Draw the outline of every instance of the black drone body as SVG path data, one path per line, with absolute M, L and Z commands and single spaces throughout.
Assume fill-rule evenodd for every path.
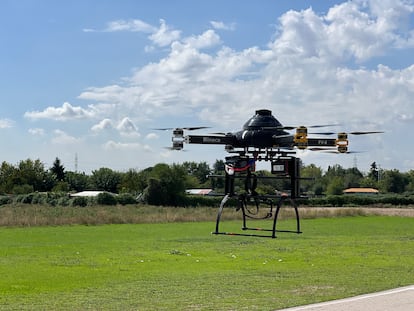
M 184 136 L 184 130 L 201 129 L 205 127 L 178 128 L 174 129 L 172 139 L 173 145 L 171 149 L 176 150 L 180 150 L 184 148 L 184 143 L 193 144 L 210 144 L 225 145 L 225 149 L 229 152 L 246 153 L 267 153 L 273 150 L 284 150 L 307 149 L 315 151 L 325 151 L 337 153 L 349 153 L 348 148 L 348 135 L 357 135 L 378 133 L 382 132 L 365 132 L 337 133 L 337 138 L 314 138 L 308 137 L 308 127 L 302 126 L 297 127 L 289 126 L 284 126 L 273 116 L 271 111 L 266 109 L 256 110 L 255 114 L 243 125 L 242 130 L 236 132 L 224 134 L 220 133 L 205 135 L 188 135 Z M 330 132 L 315 133 L 321 135 L 331 135 L 336 133 Z M 330 125 L 318 125 L 314 126 L 309 126 L 314 128 L 319 127 L 332 126 Z M 289 133 L 288 130 L 295 130 L 295 133 Z
M 239 147 L 243 148 L 246 147 L 261 148 L 278 147 L 291 148 L 293 141 L 293 136 L 284 130 L 282 125 L 272 114 L 270 110 L 258 110 L 255 115 L 248 120 L 244 125 L 242 130 L 235 133 L 234 138 L 233 147 Z

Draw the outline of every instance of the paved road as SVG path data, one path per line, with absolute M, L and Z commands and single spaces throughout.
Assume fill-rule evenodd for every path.
M 338 300 L 304 306 L 283 309 L 283 311 L 359 311 L 414 311 L 414 285 L 390 290 L 364 295 Z

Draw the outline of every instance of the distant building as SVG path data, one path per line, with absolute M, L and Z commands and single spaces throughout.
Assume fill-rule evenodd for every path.
M 377 189 L 373 188 L 348 188 L 343 191 L 344 194 L 357 194 L 368 195 L 379 194 L 379 192 Z
M 81 192 L 70 194 L 71 197 L 95 197 L 102 193 L 108 193 L 110 192 L 102 191 L 83 191 Z M 111 193 L 112 195 L 116 195 L 117 194 Z
M 209 195 L 213 193 L 213 189 L 187 189 L 186 192 L 186 194 L 193 195 Z

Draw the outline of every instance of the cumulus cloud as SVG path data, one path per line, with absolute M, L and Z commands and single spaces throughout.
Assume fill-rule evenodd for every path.
M 171 27 L 166 24 L 165 20 L 161 19 L 160 22 L 160 27 L 154 33 L 149 36 L 149 38 L 152 42 L 158 46 L 162 47 L 167 46 L 173 42 L 179 39 L 181 35 L 181 31 L 172 29 Z
M 15 122 L 9 119 L 0 119 L 0 129 L 10 128 L 13 127 L 14 123 Z
M 81 141 L 81 139 L 77 138 L 66 133 L 66 132 L 59 129 L 55 130 L 54 131 L 54 136 L 51 143 L 61 145 L 66 145 L 75 144 Z
M 132 143 L 116 142 L 112 140 L 110 140 L 103 145 L 104 150 L 115 150 L 144 151 L 152 151 L 151 147 L 147 145 L 145 145 L 138 143 Z
M 151 133 L 147 134 L 145 138 L 148 140 L 154 140 L 159 138 L 159 135 L 155 133 Z
M 219 44 L 220 42 L 220 37 L 213 31 L 215 30 L 207 30 L 202 34 L 198 36 L 195 36 L 184 39 L 184 42 L 190 46 L 196 49 L 201 49 L 206 48 L 213 47 Z
M 39 112 L 28 112 L 25 117 L 65 120 L 95 116 L 129 116 L 117 121 L 103 120 L 91 128 L 96 131 L 112 128 L 121 133 L 137 133 L 137 129 L 132 120 L 143 119 L 150 120 L 167 119 L 190 115 L 195 122 L 206 122 L 223 127 L 236 129 L 259 108 L 269 108 L 280 121 L 289 125 L 331 123 L 346 124 L 348 130 L 363 130 L 374 122 L 381 125 L 413 122 L 412 103 L 414 95 L 414 65 L 403 68 L 393 68 L 386 58 L 398 49 L 409 49 L 413 47 L 414 30 L 410 23 L 414 10 L 412 1 L 368 1 L 356 0 L 337 4 L 324 13 L 315 12 L 312 8 L 300 11 L 291 10 L 276 19 L 277 29 L 266 47 L 249 47 L 242 50 L 235 50 L 225 44 L 215 30 L 233 28 L 221 22 L 211 22 L 211 28 L 201 33 L 182 38 L 182 33 L 161 20 L 158 28 L 141 21 L 118 21 L 108 24 L 107 31 L 134 31 L 148 34 L 148 38 L 154 47 L 169 48 L 165 57 L 133 70 L 131 75 L 119 83 L 101 87 L 90 87 L 80 94 L 79 98 L 97 103 L 87 108 L 75 107 L 67 103 L 60 107 L 51 107 Z M 104 146 L 109 149 L 141 148 L 140 144 L 119 143 L 111 141 Z
M 106 118 L 102 120 L 97 124 L 93 125 L 91 129 L 94 132 L 100 132 L 105 130 L 112 129 L 113 127 L 112 121 L 110 119 Z
M 124 117 L 120 122 L 117 127 L 118 130 L 122 132 L 136 132 L 137 130 L 137 129 L 132 121 L 127 117 Z
M 31 119 L 51 119 L 55 120 L 64 121 L 76 119 L 82 119 L 94 117 L 96 112 L 91 105 L 88 110 L 79 106 L 72 106 L 70 103 L 66 102 L 60 107 L 48 107 L 42 111 L 29 111 L 24 114 L 25 117 Z
M 140 135 L 138 132 L 137 128 L 133 122 L 127 117 L 124 117 L 119 123 L 116 128 L 120 133 L 121 135 L 126 136 L 133 138 L 135 137 L 136 138 L 140 136 Z
M 210 21 L 211 26 L 215 29 L 220 30 L 228 30 L 232 31 L 235 30 L 236 26 L 236 24 L 234 23 L 225 23 L 221 21 Z
M 119 104 L 126 109 L 134 105 L 141 114 L 146 114 L 149 118 L 162 115 L 180 115 L 197 111 L 199 118 L 213 122 L 225 120 L 235 125 L 250 115 L 255 108 L 265 107 L 272 108 L 280 115 L 296 120 L 300 115 L 291 112 L 299 109 L 310 112 L 306 116 L 311 120 L 320 118 L 337 121 L 346 116 L 355 118 L 361 122 L 374 116 L 380 119 L 398 117 L 407 119 L 409 108 L 409 99 L 412 95 L 413 68 L 394 70 L 386 65 L 365 69 L 362 65 L 368 61 L 401 46 L 401 42 L 412 36 L 412 28 L 402 32 L 398 16 L 405 20 L 412 13 L 413 7 L 405 2 L 384 2 L 380 9 L 370 2 L 354 1 L 335 5 L 324 16 L 311 9 L 287 12 L 279 18 L 279 25 L 273 41 L 269 42 L 268 50 L 253 47 L 237 51 L 223 45 L 216 54 L 206 53 L 203 49 L 221 44 L 221 38 L 212 30 L 178 40 L 170 40 L 170 52 L 165 58 L 137 69 L 124 85 L 95 88 L 83 93 L 79 97 Z M 211 23 L 214 28 L 220 28 L 220 23 Z M 369 104 L 376 108 L 368 109 Z
M 41 128 L 32 128 L 28 130 L 29 133 L 34 136 L 43 136 L 45 134 L 45 130 Z
M 121 20 L 113 21 L 109 22 L 105 30 L 105 31 L 110 32 L 125 31 L 140 32 L 149 33 L 153 33 L 157 31 L 157 28 L 139 19 L 135 19 L 131 20 Z
M 140 137 L 140 135 L 137 128 L 132 120 L 127 117 L 124 118 L 118 122 L 114 122 L 114 121 L 108 118 L 106 118 L 102 120 L 98 123 L 92 126 L 91 130 L 95 133 L 97 134 L 104 131 L 116 130 L 120 135 L 125 136 L 132 138 L 136 138 Z
M 179 39 L 181 35 L 181 31 L 177 30 L 170 26 L 166 24 L 165 19 L 160 19 L 158 27 L 151 25 L 139 19 L 134 19 L 130 20 L 117 20 L 108 22 L 107 26 L 101 31 L 106 32 L 137 32 L 144 33 L 148 34 L 148 39 L 155 45 L 159 47 L 164 47 Z M 96 32 L 96 30 L 91 28 L 84 28 L 83 31 L 86 32 Z M 147 47 L 147 50 L 152 50 L 152 47 Z

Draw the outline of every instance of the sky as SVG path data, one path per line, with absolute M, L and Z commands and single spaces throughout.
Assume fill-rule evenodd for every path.
M 57 156 L 67 170 L 89 173 L 104 166 L 121 172 L 130 169 L 141 170 L 159 163 L 206 162 L 210 165 L 228 155 L 222 146 L 186 145 L 184 153 L 163 148 L 171 145 L 171 133 L 153 128 L 201 126 L 212 127 L 199 133 L 237 131 L 259 109 L 269 109 L 283 125 L 290 126 L 321 124 L 340 124 L 331 130 L 347 132 L 381 130 L 383 134 L 350 137 L 349 150 L 359 152 L 352 154 L 329 154 L 302 150 L 297 153 L 305 165 L 312 163 L 326 170 L 329 165 L 339 164 L 346 168 L 355 166 L 366 173 L 374 160 L 382 169 L 414 170 L 414 147 L 411 136 L 414 130 L 414 2 L 409 0 L 328 1 L 220 0 L 199 1 L 183 0 L 160 1 L 108 0 L 5 0 L 0 2 L 0 139 L 2 146 L 0 161 L 15 164 L 26 159 L 39 159 L 49 168 Z

